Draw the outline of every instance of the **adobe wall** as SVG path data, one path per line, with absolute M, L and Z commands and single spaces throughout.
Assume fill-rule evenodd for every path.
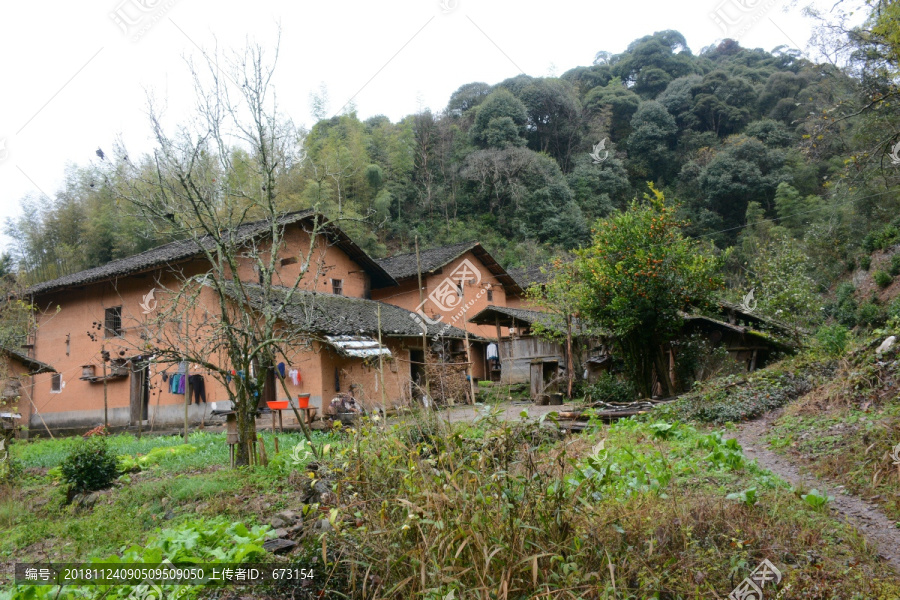
M 481 262 L 472 252 L 468 251 L 442 268 L 440 273 L 423 275 L 423 283 L 425 300 L 424 313 L 431 318 L 441 317 L 441 323 L 448 323 L 462 329 L 464 324 L 462 308 L 466 304 L 465 317 L 470 318 L 489 305 L 507 306 L 506 290 L 501 283 Z M 399 287 L 385 288 L 372 291 L 372 298 L 415 312 L 420 304 L 417 277 L 401 281 Z M 471 273 L 464 287 L 463 302 L 459 302 L 458 296 L 455 290 L 444 306 L 454 305 L 447 311 L 428 296 L 436 292 L 440 292 L 442 285 L 466 260 L 480 272 L 480 282 L 471 283 L 479 277 Z M 467 323 L 468 332 L 485 337 L 496 338 L 496 328 L 492 326 L 480 326 Z M 488 290 L 491 290 L 492 299 L 488 301 Z
M 332 279 L 341 280 L 343 289 L 342 295 L 365 299 L 370 289 L 370 278 L 363 268 L 339 248 L 331 245 L 322 234 L 316 237 L 308 270 L 300 281 L 299 288 L 310 291 L 332 293 Z M 283 243 L 278 252 L 278 264 L 273 284 L 282 286 L 293 287 L 308 255 L 310 241 L 309 236 L 299 224 L 285 228 Z M 250 260 L 244 260 L 239 270 L 242 281 L 253 282 L 258 281 L 258 276 Z M 261 252 L 264 259 L 268 257 L 268 246 Z

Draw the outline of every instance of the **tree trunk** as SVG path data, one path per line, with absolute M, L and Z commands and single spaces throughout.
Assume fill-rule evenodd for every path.
M 661 394 L 663 398 L 672 397 L 672 388 L 669 376 L 669 366 L 668 362 L 665 358 L 665 353 L 662 344 L 654 344 L 652 351 L 653 360 L 658 380 L 660 384 Z
M 572 334 L 572 318 L 568 313 L 566 316 L 566 336 L 567 377 L 568 381 L 567 390 L 567 398 L 572 399 L 573 392 L 574 372 L 574 368 Z

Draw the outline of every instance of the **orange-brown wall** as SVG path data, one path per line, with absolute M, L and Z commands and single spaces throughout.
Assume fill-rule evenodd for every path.
M 339 248 L 331 244 L 322 236 L 317 236 L 311 255 L 309 251 L 309 236 L 299 224 L 286 228 L 282 244 L 278 251 L 278 260 L 274 284 L 292 287 L 295 283 L 307 258 L 311 256 L 308 269 L 300 281 L 299 288 L 305 290 L 332 293 L 332 279 L 342 280 L 343 295 L 361 298 L 365 298 L 370 287 L 370 278 L 363 268 Z M 245 260 L 241 265 L 239 272 L 241 280 L 251 282 L 258 280 L 254 266 L 250 260 Z M 281 265 L 281 259 L 297 259 L 296 263 Z M 264 248 L 262 254 L 263 260 L 267 260 L 269 248 Z
M 481 262 L 472 252 L 467 252 L 442 268 L 440 273 L 423 275 L 424 298 L 425 298 L 424 313 L 431 318 L 441 317 L 441 322 L 450 324 L 462 329 L 464 328 L 463 303 L 449 311 L 442 311 L 429 296 L 466 260 L 475 266 L 482 275 L 478 284 L 468 283 L 464 286 L 465 318 L 470 318 L 489 305 L 507 306 L 506 291 L 500 282 Z M 415 312 L 420 304 L 417 278 L 413 277 L 400 282 L 400 286 L 380 289 L 372 291 L 372 298 Z M 496 328 L 492 326 L 482 326 L 464 323 L 469 332 L 485 337 L 496 338 Z M 492 293 L 492 301 L 487 300 L 489 288 Z
M 20 414 L 22 418 L 14 423 L 15 426 L 23 426 L 27 424 L 31 414 L 31 404 L 29 400 L 31 395 L 31 378 L 29 374 L 29 369 L 14 357 L 7 355 L 1 359 L 6 361 L 2 374 L 4 379 L 0 384 L 0 392 L 9 389 L 11 393 L 18 392 L 19 397 L 0 397 L 0 412 L 8 412 Z

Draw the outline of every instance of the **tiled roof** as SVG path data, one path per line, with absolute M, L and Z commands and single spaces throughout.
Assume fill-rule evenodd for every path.
M 419 252 L 419 258 L 423 275 L 437 271 L 470 250 L 480 260 L 489 273 L 495 276 L 509 293 L 520 294 L 524 291 L 516 281 L 494 259 L 479 242 L 464 242 Z M 416 253 L 408 253 L 375 261 L 381 266 L 397 281 L 417 277 L 418 273 Z
M 550 273 L 552 272 L 550 265 L 539 265 L 527 267 L 508 269 L 509 275 L 514 278 L 521 288 L 526 289 L 532 286 L 547 283 L 551 277 Z M 540 271 L 543 267 L 546 272 Z
M 0 347 L 0 351 L 5 353 L 17 360 L 22 364 L 30 369 L 30 374 L 51 373 L 58 372 L 50 365 L 42 362 L 30 357 L 18 350 L 6 347 Z
M 531 325 L 538 322 L 546 327 L 552 327 L 552 316 L 544 312 L 518 308 L 494 306 L 488 306 L 469 319 L 469 322 L 481 325 L 495 325 L 499 320 L 499 324 L 504 327 L 512 327 L 516 322 L 519 326 L 526 325 Z
M 383 336 L 421 337 L 422 331 L 417 315 L 397 306 L 376 301 L 339 295 L 298 290 L 294 291 L 291 301 L 284 303 L 288 288 L 273 287 L 277 294 L 271 302 L 274 314 L 281 316 L 283 320 L 306 332 L 333 335 L 367 335 L 378 337 L 378 308 L 380 305 L 381 331 Z M 465 338 L 465 331 L 453 326 L 447 326 L 440 322 L 436 325 L 428 324 L 427 334 L 430 338 L 439 334 L 449 338 Z M 250 306 L 258 310 L 265 304 L 263 287 L 253 284 L 244 284 Z M 470 339 L 483 339 L 471 333 Z M 232 289 L 234 298 L 238 299 L 238 293 Z
M 172 242 L 132 256 L 112 261 L 107 264 L 37 284 L 26 290 L 26 294 L 40 294 L 129 275 L 180 262 L 201 254 L 201 250 L 193 239 Z M 372 279 L 373 287 L 383 287 L 396 284 L 392 277 L 354 243 L 338 227 L 328 226 L 325 232 L 331 242 L 340 247 L 369 272 Z M 269 220 L 262 220 L 239 225 L 235 231 L 235 237 L 238 242 L 244 241 L 266 234 L 270 227 Z M 314 218 L 317 214 L 312 210 L 304 210 L 285 214 L 279 218 L 280 224 L 287 225 Z M 198 241 L 210 249 L 213 243 L 207 236 Z
M 464 242 L 427 250 L 421 250 L 419 254 L 422 273 L 427 274 L 444 266 L 468 251 L 479 245 L 477 242 Z M 417 276 L 418 272 L 416 253 L 412 253 L 396 255 L 388 258 L 376 260 L 391 276 L 398 280 Z

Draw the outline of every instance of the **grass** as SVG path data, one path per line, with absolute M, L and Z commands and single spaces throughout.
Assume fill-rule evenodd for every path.
M 727 379 L 705 385 L 694 395 L 647 417 L 604 425 L 595 421 L 585 434 L 565 437 L 552 426 L 552 416 L 522 422 L 502 421 L 497 403 L 509 397 L 507 386 L 484 386 L 478 390 L 488 402 L 473 423 L 447 423 L 429 412 L 415 413 L 390 428 L 364 420 L 358 427 L 316 436 L 315 444 L 331 451 L 308 470 L 289 461 L 290 449 L 301 440 L 299 434 L 278 434 L 282 453 L 275 457 L 271 433 L 262 433 L 271 459 L 269 467 L 230 469 L 223 435 L 196 432 L 188 440 L 195 451 L 163 455 L 158 463 L 122 479 L 89 509 L 66 505 L 64 492 L 46 472 L 59 464 L 76 440 L 45 440 L 12 446 L 12 455 L 26 470 L 18 485 L 0 491 L 0 561 L 79 561 L 125 553 L 135 544 L 158 544 L 157 537 L 185 540 L 214 523 L 262 524 L 281 509 L 303 507 L 306 488 L 321 480 L 334 492 L 304 519 L 308 529 L 293 559 L 316 562 L 324 577 L 315 583 L 342 598 L 478 598 L 691 599 L 724 597 L 765 558 L 775 563 L 791 586 L 789 597 L 859 599 L 900 597 L 900 579 L 880 561 L 871 547 L 852 529 L 749 460 L 725 428 L 708 425 L 742 419 L 775 405 L 792 404 L 769 440 L 781 450 L 819 457 L 815 465 L 865 491 L 900 420 L 897 403 L 887 400 L 866 409 L 844 404 L 830 411 L 804 412 L 809 402 L 820 402 L 835 362 L 800 357 L 754 375 L 746 385 Z M 181 436 L 136 438 L 125 435 L 108 439 L 113 452 L 134 457 L 183 444 Z M 858 363 L 838 372 L 845 381 L 887 381 L 884 370 L 870 372 Z M 899 484 L 886 472 L 871 489 L 896 496 Z M 330 531 L 310 530 L 321 518 L 328 522 Z M 272 598 L 292 598 L 294 588 L 277 591 Z M 858 389 L 859 398 L 870 398 L 872 389 Z
M 59 464 L 78 439 L 42 440 L 11 445 L 11 456 L 25 468 L 25 475 L 17 486 L 0 490 L 0 559 L 30 560 L 50 556 L 57 560 L 79 560 L 112 553 L 129 544 L 139 542 L 142 536 L 160 526 L 176 526 L 197 516 L 214 517 L 222 516 L 260 524 L 272 513 L 291 504 L 295 491 L 288 476 L 296 470 L 287 459 L 292 448 L 303 439 L 300 433 L 278 433 L 281 456 L 274 456 L 273 433 L 261 433 L 271 459 L 269 467 L 235 470 L 228 468 L 228 453 L 223 434 L 198 432 L 190 435 L 189 441 L 195 452 L 164 455 L 157 463 L 140 472 L 125 476 L 114 488 L 102 493 L 96 505 L 91 510 L 80 510 L 65 502 L 65 490 L 46 472 Z M 114 454 L 145 455 L 154 449 L 181 446 L 182 436 L 145 436 L 139 440 L 130 435 L 115 435 L 108 438 L 108 445 Z M 339 435 L 316 433 L 314 443 L 339 447 L 343 440 Z
M 861 342 L 847 353 L 832 377 L 822 381 L 800 400 L 787 408 L 784 413 L 775 423 L 767 440 L 770 446 L 781 453 L 791 455 L 813 473 L 830 481 L 844 485 L 849 492 L 877 503 L 890 519 L 900 523 L 900 470 L 891 456 L 894 447 L 900 443 L 900 354 L 896 346 L 881 356 L 876 355 L 875 349 L 884 337 L 885 332 L 875 332 L 870 338 Z
M 678 598 L 723 597 L 765 557 L 789 571 L 793 594 L 827 598 L 892 598 L 900 594 L 897 577 L 884 567 L 852 529 L 813 509 L 782 481 L 747 461 L 738 445 L 718 433 L 681 424 L 626 420 L 583 436 L 560 439 L 536 422 L 522 424 L 499 421 L 488 412 L 472 425 L 443 423 L 426 419 L 401 425 L 392 431 L 364 428 L 342 451 L 333 476 L 342 484 L 337 516 L 338 530 L 328 541 L 329 563 L 352 598 L 364 590 L 373 597 L 412 598 L 493 597 L 612 598 Z M 758 503 L 750 504 L 726 499 L 727 495 L 756 487 Z

